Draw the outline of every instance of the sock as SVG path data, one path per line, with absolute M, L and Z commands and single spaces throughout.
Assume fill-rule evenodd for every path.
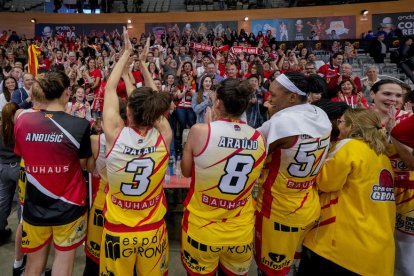
M 14 262 L 13 266 L 14 268 L 18 268 L 22 266 L 23 262 L 23 257 L 20 261 L 16 260 Z

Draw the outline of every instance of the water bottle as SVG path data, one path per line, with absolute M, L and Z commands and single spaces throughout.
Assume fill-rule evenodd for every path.
M 168 185 L 169 183 L 170 185 L 170 172 L 169 168 L 167 168 L 165 176 L 164 183 Z
M 172 155 L 169 159 L 168 163 L 168 167 L 167 169 L 169 172 L 170 176 L 174 175 L 174 167 L 175 159 Z
M 181 178 L 181 163 L 180 165 L 181 161 L 179 156 L 176 163 L 175 175 L 179 178 Z

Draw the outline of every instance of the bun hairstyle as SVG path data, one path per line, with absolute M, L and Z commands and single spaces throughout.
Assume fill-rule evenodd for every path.
M 132 112 L 133 120 L 133 124 L 140 126 L 146 127 L 150 127 L 169 109 L 171 101 L 170 95 L 167 93 L 159 93 L 154 91 L 148 87 L 141 87 L 133 91 L 129 97 L 127 106 Z
M 296 93 L 301 100 L 302 103 L 307 102 L 308 96 L 311 92 L 318 92 L 313 89 L 323 89 L 324 85 L 323 84 L 319 78 L 319 75 L 318 77 L 313 74 L 309 76 L 305 76 L 303 73 L 297 72 L 289 72 L 284 74 L 298 89 L 306 94 L 307 95 L 300 95 L 297 93 L 293 91 L 291 91 L 284 86 L 282 84 L 282 86 L 286 92 Z M 325 88 L 326 90 L 326 86 L 325 84 Z
M 51 71 L 53 72 L 49 72 L 45 73 L 43 78 L 41 78 L 38 82 L 45 96 L 46 100 L 51 101 L 60 98 L 64 91 L 70 86 L 70 82 L 69 78 L 65 73 L 60 71 L 55 71 L 57 72 Z
M 232 79 L 227 79 L 222 81 L 216 92 L 216 97 L 223 102 L 225 110 L 228 115 L 238 116 L 242 115 L 247 108 L 252 95 L 254 91 L 252 87 L 247 80 L 243 81 Z
M 327 92 L 327 86 L 326 81 L 324 78 L 317 74 L 310 74 L 308 77 L 309 87 L 309 91 L 312 93 L 322 93 L 322 96 L 325 96 Z

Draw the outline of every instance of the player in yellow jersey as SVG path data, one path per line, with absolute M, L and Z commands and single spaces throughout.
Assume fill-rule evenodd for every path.
M 307 103 L 307 99 L 313 80 L 313 76 L 307 77 L 300 73 L 289 73 L 280 75 L 270 86 L 269 113 L 273 116 L 258 129 L 266 138 L 268 150 L 268 154 L 264 168 L 259 181 L 259 192 L 257 200 L 255 257 L 259 272 L 265 275 L 286 275 L 289 271 L 294 259 L 296 249 L 300 246 L 306 232 L 315 224 L 320 214 L 320 208 L 319 199 L 316 187 L 316 177 L 322 165 L 327 154 L 330 140 L 331 124 L 328 117 L 324 111 L 317 107 Z
M 144 64 L 149 48 L 149 38 L 141 56 L 141 71 L 144 77 L 147 87 L 135 89 L 128 98 L 127 109 L 128 126 L 125 125 L 119 114 L 119 105 L 116 91 L 116 87 L 124 69 L 128 66 L 128 61 L 132 51 L 132 46 L 126 29 L 124 27 L 124 51 L 109 78 L 106 86 L 105 101 L 103 120 L 105 129 L 110 130 L 105 132 L 107 155 L 107 163 L 108 191 L 104 211 L 105 221 L 100 252 L 100 275 L 132 275 L 134 270 L 139 275 L 166 275 L 168 270 L 168 245 L 167 232 L 164 217 L 166 210 L 166 201 L 162 187 L 169 156 L 169 148 L 172 137 L 171 129 L 168 122 L 162 115 L 169 109 L 170 99 L 168 94 L 155 92 L 156 88 Z
M 388 143 L 385 134 L 382 130 L 380 118 L 372 111 L 364 109 L 347 110 L 339 121 L 340 141 L 331 149 L 326 161 L 317 179 L 318 186 L 321 192 L 320 197 L 322 208 L 320 221 L 317 226 L 310 231 L 305 238 L 303 246 L 307 248 L 303 252 L 298 275 L 394 275 L 394 231 L 396 207 L 394 193 L 394 176 L 391 163 L 386 154 Z
M 99 275 L 99 263 L 101 240 L 102 233 L 104 222 L 103 209 L 105 201 L 105 189 L 107 185 L 106 166 L 106 162 L 105 158 L 106 152 L 106 143 L 104 133 L 96 135 L 91 135 L 91 147 L 93 156 L 95 160 L 96 170 L 99 175 L 99 185 L 96 192 L 93 196 L 93 201 L 92 206 L 89 211 L 87 233 L 85 243 L 85 249 L 86 259 L 84 275 Z
M 181 167 L 183 175 L 192 178 L 190 190 L 184 203 L 185 207 L 182 225 L 181 258 L 183 264 L 189 275 L 214 275 L 218 269 L 222 275 L 246 275 L 253 257 L 254 208 L 252 204 L 252 189 L 259 175 L 266 156 L 265 143 L 261 134 L 239 119 L 247 107 L 253 91 L 247 81 L 229 80 L 223 81 L 213 97 L 213 109 L 218 116 L 217 120 L 208 124 L 197 124 L 191 128 L 182 158 Z

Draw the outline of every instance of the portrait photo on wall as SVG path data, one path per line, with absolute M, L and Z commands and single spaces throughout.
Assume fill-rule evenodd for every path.
M 251 26 L 252 32 L 256 35 L 261 32 L 265 35 L 269 30 L 276 41 L 292 41 L 315 40 L 327 40 L 348 39 L 352 39 L 356 38 L 356 20 L 355 16 L 334 16 L 332 17 L 328 17 L 292 18 L 286 18 L 263 20 L 252 20 Z

